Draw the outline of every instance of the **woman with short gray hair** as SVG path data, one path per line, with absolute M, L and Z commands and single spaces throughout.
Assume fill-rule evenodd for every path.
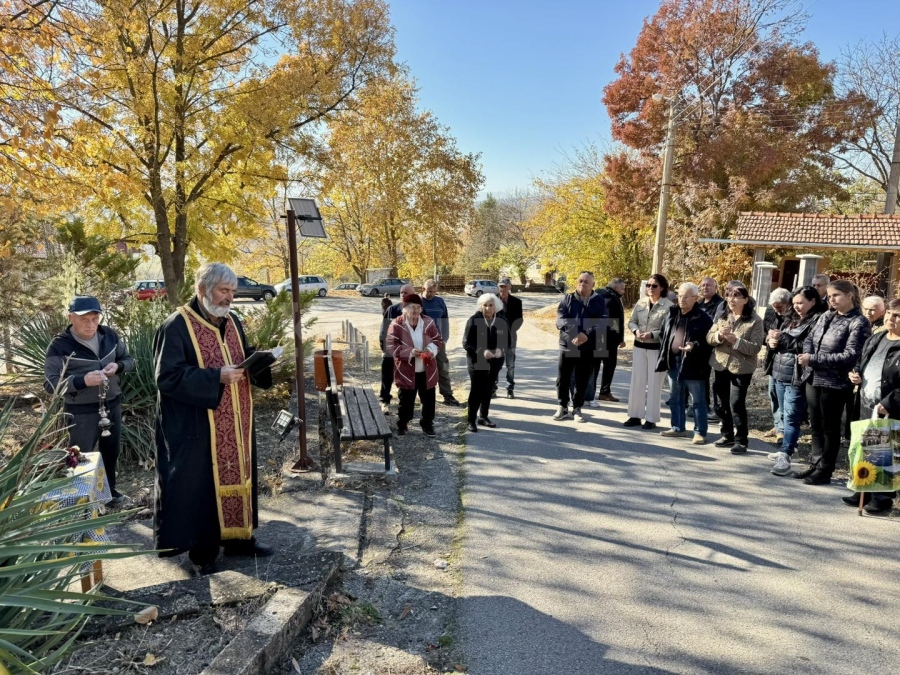
M 503 302 L 493 294 L 488 293 L 480 296 L 477 303 L 477 311 L 468 319 L 463 334 L 463 347 L 466 353 L 467 369 L 470 379 L 470 390 L 468 398 L 467 427 L 470 432 L 478 432 L 478 425 L 493 428 L 497 426 L 488 416 L 493 387 L 503 363 L 504 355 L 509 346 L 509 331 L 506 319 L 497 315 L 503 310 Z

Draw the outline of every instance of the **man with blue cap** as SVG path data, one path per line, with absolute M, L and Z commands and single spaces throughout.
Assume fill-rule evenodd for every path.
M 45 389 L 50 393 L 58 392 L 63 398 L 63 408 L 69 428 L 69 444 L 89 453 L 98 444 L 112 493 L 111 505 L 121 504 L 125 497 L 116 490 L 116 464 L 120 452 L 121 424 L 121 390 L 118 377 L 134 368 L 134 362 L 128 352 L 125 344 L 111 328 L 100 324 L 103 313 L 98 298 L 91 296 L 77 296 L 70 302 L 68 316 L 69 324 L 65 330 L 54 337 L 47 350 L 45 361 Z M 101 427 L 101 408 L 105 408 L 107 422 Z M 103 436 L 104 428 L 109 432 Z

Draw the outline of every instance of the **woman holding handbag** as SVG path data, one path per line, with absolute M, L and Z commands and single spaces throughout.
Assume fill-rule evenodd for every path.
M 800 427 L 806 410 L 805 386 L 802 380 L 802 368 L 798 367 L 797 356 L 803 351 L 804 341 L 821 314 L 818 291 L 812 286 L 804 286 L 793 291 L 791 300 L 795 316 L 779 329 L 769 333 L 766 342 L 772 361 L 771 377 L 773 378 L 778 407 L 782 414 L 783 436 L 780 449 L 768 456 L 776 462 L 771 471 L 774 475 L 785 476 L 791 471 L 791 460 L 800 438 Z
M 722 437 L 713 444 L 719 447 L 731 447 L 731 454 L 744 454 L 748 449 L 749 429 L 746 405 L 747 392 L 757 365 L 757 357 L 763 346 L 765 335 L 763 320 L 755 313 L 748 290 L 742 286 L 735 286 L 727 292 L 727 313 L 715 323 L 707 335 L 707 342 L 714 347 L 710 362 L 715 372 L 713 385 L 722 404 L 721 425 Z
M 884 325 L 887 330 L 873 334 L 863 346 L 860 360 L 849 375 L 850 382 L 858 387 L 855 409 L 859 411 L 858 419 L 866 419 L 876 416 L 886 416 L 893 419 L 900 419 L 900 299 L 894 299 L 888 305 L 884 318 Z M 895 492 L 875 492 L 864 495 L 865 509 L 868 513 L 882 513 L 891 509 Z M 845 504 L 856 507 L 859 503 L 859 492 L 842 498 Z
M 859 360 L 863 345 L 871 334 L 871 326 L 861 312 L 858 290 L 850 281 L 836 280 L 828 284 L 826 291 L 830 309 L 822 315 L 805 340 L 803 352 L 797 356 L 798 364 L 803 368 L 812 439 L 812 450 L 809 469 L 794 475 L 808 485 L 825 485 L 830 484 L 842 438 L 841 415 L 853 391 L 849 374 Z

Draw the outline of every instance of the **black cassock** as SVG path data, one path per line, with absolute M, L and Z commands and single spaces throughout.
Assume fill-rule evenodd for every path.
M 175 549 L 159 556 L 172 556 L 193 548 L 207 548 L 217 546 L 220 541 L 220 529 L 214 480 L 208 411 L 218 407 L 224 391 L 219 368 L 201 368 L 184 317 L 177 311 L 166 318 L 154 337 L 155 376 L 158 389 L 158 411 L 155 425 L 157 450 L 154 530 L 156 547 L 160 549 Z M 257 527 L 258 477 L 255 423 L 251 447 L 252 459 L 252 494 L 253 528 Z M 249 380 L 255 386 L 269 388 L 272 384 L 271 370 L 267 368 Z M 248 347 L 241 322 L 232 315 L 247 357 L 256 350 Z M 195 296 L 188 305 L 198 314 L 202 314 L 198 300 Z

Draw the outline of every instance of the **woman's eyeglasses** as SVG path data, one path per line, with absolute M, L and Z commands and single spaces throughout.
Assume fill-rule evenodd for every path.
M 660 288 L 660 285 L 658 284 L 648 284 L 647 283 L 646 288 Z

